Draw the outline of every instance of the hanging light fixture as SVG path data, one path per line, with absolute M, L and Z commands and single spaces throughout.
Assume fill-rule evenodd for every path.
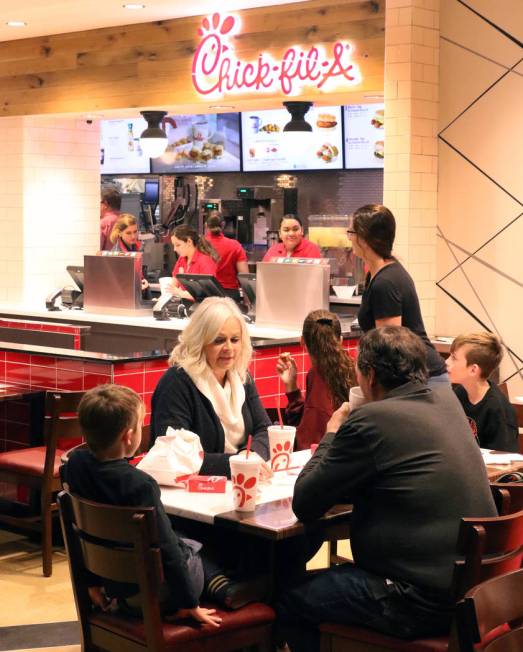
M 140 136 L 140 145 L 145 155 L 150 158 L 156 158 L 163 154 L 168 144 L 168 140 L 165 132 L 160 126 L 161 120 L 167 115 L 167 111 L 140 111 L 141 114 L 147 123 L 147 127 Z
M 291 119 L 283 128 L 282 134 L 288 159 L 292 162 L 293 169 L 299 169 L 303 167 L 303 163 L 306 158 L 311 146 L 312 134 L 312 126 L 305 119 L 305 115 L 312 106 L 312 102 L 306 101 L 288 101 L 283 103 L 291 115 Z
M 291 115 L 291 120 L 284 126 L 283 131 L 285 133 L 312 133 L 312 126 L 306 121 L 304 116 L 312 106 L 312 102 L 308 101 L 288 101 L 283 103 Z

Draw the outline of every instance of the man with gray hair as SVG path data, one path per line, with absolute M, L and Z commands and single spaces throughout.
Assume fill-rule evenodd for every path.
M 406 639 L 445 633 L 449 630 L 453 607 L 452 580 L 460 520 L 464 517 L 488 517 L 497 515 L 480 450 L 473 438 L 463 411 L 450 386 L 428 388 L 425 348 L 421 339 L 405 327 L 385 327 L 369 331 L 360 340 L 357 368 L 357 379 L 367 402 L 351 412 L 348 403 L 344 403 L 333 415 L 317 451 L 297 478 L 292 509 L 302 522 L 317 519 L 338 503 L 353 503 L 350 540 L 355 564 L 343 564 L 320 572 L 302 580 L 281 596 L 277 609 L 279 619 L 292 652 L 319 649 L 318 624 L 326 621 L 363 626 Z

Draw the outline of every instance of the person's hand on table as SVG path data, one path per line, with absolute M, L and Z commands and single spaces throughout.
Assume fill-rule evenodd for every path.
M 222 618 L 216 614 L 216 609 L 211 609 L 198 606 L 191 609 L 180 609 L 173 614 L 166 617 L 169 622 L 171 622 L 187 618 L 192 618 L 198 622 L 211 625 L 218 628 L 222 622 Z
M 260 482 L 268 480 L 272 477 L 273 473 L 270 466 L 270 462 L 267 462 L 256 453 L 252 451 L 249 454 L 249 459 L 253 458 L 257 459 L 261 462 L 260 469 L 260 474 L 259 478 Z M 247 450 L 242 450 L 237 454 L 243 457 L 246 457 Z
M 284 384 L 287 392 L 293 391 L 297 389 L 297 366 L 295 361 L 288 352 L 286 353 L 281 353 L 276 364 L 276 371 Z
M 326 432 L 337 432 L 339 429 L 348 418 L 351 412 L 351 410 L 349 402 L 344 402 L 332 415 L 327 424 L 326 428 Z

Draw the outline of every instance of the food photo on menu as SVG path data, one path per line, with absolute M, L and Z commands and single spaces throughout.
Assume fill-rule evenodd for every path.
M 384 136 L 384 103 L 373 103 L 369 104 L 350 105 L 344 106 L 345 150 L 345 169 L 366 168 L 382 168 L 384 164 L 385 141 Z
M 290 119 L 290 113 L 285 109 L 245 112 L 241 113 L 243 167 L 244 171 L 341 169 L 343 165 L 342 141 L 341 107 L 313 107 L 305 114 L 305 120 L 312 126 L 312 133 L 304 151 L 300 153 L 299 160 L 295 156 L 295 152 L 289 150 L 283 129 Z
M 230 113 L 226 114 L 206 114 L 166 116 L 161 124 L 168 138 L 168 145 L 163 155 L 152 160 L 152 173 L 173 172 L 179 171 L 192 172 L 204 171 L 209 172 L 227 172 L 240 171 L 240 154 L 239 113 Z
M 102 174 L 137 173 L 149 173 L 150 169 L 149 158 L 143 154 L 140 144 L 140 135 L 147 127 L 146 121 L 142 118 L 125 118 L 119 119 L 101 120 L 100 129 L 100 165 Z

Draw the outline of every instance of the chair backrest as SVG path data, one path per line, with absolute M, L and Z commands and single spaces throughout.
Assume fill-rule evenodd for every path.
M 58 444 L 63 445 L 70 441 L 72 447 L 81 440 L 82 435 L 77 414 L 78 406 L 85 392 L 61 392 L 47 391 L 45 401 L 44 438 L 46 449 L 46 454 L 44 472 L 44 490 L 51 490 L 55 461 L 55 456 Z
M 471 589 L 457 605 L 456 610 L 456 620 L 461 652 L 474 652 L 474 645 L 497 633 L 502 636 L 498 639 L 500 647 L 494 648 L 500 652 L 504 650 L 523 650 L 523 645 L 519 647 L 502 647 L 501 638 L 505 638 L 505 627 L 498 632 L 495 631 L 502 626 L 514 622 L 518 623 L 523 616 L 523 568 L 488 580 Z M 520 644 L 523 644 L 523 638 L 519 638 Z M 515 642 L 513 638 L 511 645 Z
M 523 510 L 523 482 L 512 482 L 508 483 L 491 483 L 491 487 L 496 504 L 500 515 L 512 513 Z
M 159 651 L 164 647 L 158 595 L 163 578 L 163 569 L 160 549 L 154 544 L 157 540 L 156 515 L 154 508 L 123 507 L 106 505 L 83 499 L 64 490 L 58 497 L 61 521 L 68 557 L 75 600 L 84 638 L 84 649 L 90 649 L 90 617 L 92 613 L 90 600 L 88 595 L 85 571 L 90 571 L 104 580 L 138 585 L 141 595 L 144 626 L 148 650 Z
M 488 579 L 520 568 L 523 557 L 523 510 L 515 513 L 503 516 L 477 519 L 471 518 L 462 518 L 458 540 L 458 554 L 463 557 L 455 563 L 454 584 L 456 598 L 460 599 L 469 589 Z
M 523 626 L 510 631 L 507 633 L 497 638 L 486 646 L 482 652 L 521 652 L 523 649 Z

